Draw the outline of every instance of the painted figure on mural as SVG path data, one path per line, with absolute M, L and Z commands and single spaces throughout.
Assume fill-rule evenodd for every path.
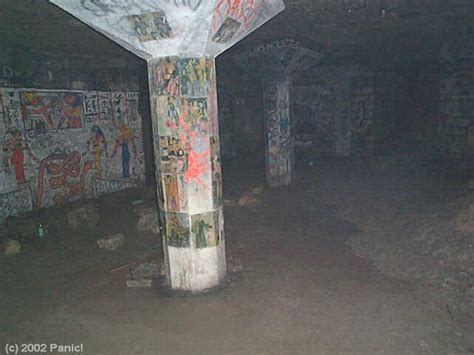
M 81 119 L 82 111 L 82 96 L 78 94 L 74 93 L 75 94 L 69 94 L 65 96 L 64 101 L 63 114 L 67 119 L 67 128 L 82 128 L 82 123 Z
M 91 133 L 87 141 L 87 145 L 89 152 L 93 155 L 94 161 L 94 168 L 97 176 L 102 176 L 103 172 L 102 158 L 104 153 L 108 159 L 107 142 L 105 136 L 102 130 L 98 125 L 92 126 L 90 131 Z
M 213 246 L 208 244 L 214 244 L 208 240 L 208 234 L 211 229 L 213 229 L 213 226 L 202 219 L 197 219 L 199 220 L 194 221 L 192 228 L 194 233 L 195 233 L 196 239 L 196 247 L 199 248 L 203 248 L 209 246 Z
M 3 147 L 4 161 L 3 161 L 5 173 L 10 173 L 10 164 L 14 166 L 15 177 L 18 185 L 22 185 L 26 183 L 26 179 L 24 167 L 25 159 L 25 150 L 29 153 L 29 148 L 23 138 L 20 130 L 16 127 L 10 127 L 5 136 Z
M 188 108 L 189 114 L 189 118 L 194 130 L 200 132 L 204 134 L 207 133 L 209 120 L 207 113 L 207 101 L 204 99 L 190 99 Z
M 115 139 L 115 143 L 114 150 L 112 156 L 113 157 L 116 155 L 119 147 L 121 148 L 122 168 L 122 174 L 123 178 L 130 178 L 130 160 L 131 156 L 130 149 L 130 144 L 134 154 L 135 160 L 138 156 L 137 147 L 136 147 L 134 134 L 133 129 L 129 127 L 124 123 L 122 123 L 119 128 L 119 135 Z
M 163 62 L 155 70 L 155 81 L 160 90 L 160 94 L 166 93 L 167 95 L 174 96 L 179 96 L 179 77 L 177 72 L 176 63 L 168 58 Z
M 177 76 L 175 70 L 171 75 L 170 79 L 169 79 L 167 87 L 167 91 L 168 95 L 173 96 L 179 96 L 179 80 Z
M 199 60 L 193 59 L 189 59 L 182 64 L 180 71 L 180 75 L 182 86 L 181 90 L 183 95 L 187 95 L 191 97 L 196 97 L 205 96 L 207 93 L 207 84 L 206 79 L 207 67 L 205 58 L 200 58 Z
M 165 192 L 166 202 L 166 206 L 168 211 L 178 211 L 180 208 L 178 180 L 178 176 L 174 175 L 163 175 L 163 181 L 166 193 Z
M 48 105 L 44 102 L 43 97 L 36 92 L 25 92 L 23 98 L 24 100 L 22 108 L 24 117 L 28 117 L 28 122 L 32 125 L 26 128 L 33 129 L 35 128 L 36 123 L 41 122 L 45 122 L 49 128 L 56 128 L 56 126 L 52 119 L 50 114 Z
M 187 214 L 167 213 L 166 229 L 168 233 L 167 237 L 168 241 L 168 245 L 178 247 L 188 247 L 190 243 L 189 240 L 189 225 L 186 220 Z
M 170 97 L 168 97 L 168 107 L 167 114 L 168 118 L 170 118 L 174 124 L 172 124 L 174 128 L 175 127 L 176 127 L 179 121 L 179 112 L 178 108 L 176 104 L 176 100 L 174 98 Z

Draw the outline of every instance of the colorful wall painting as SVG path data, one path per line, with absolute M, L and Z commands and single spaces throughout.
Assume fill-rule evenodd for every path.
M 21 91 L 21 102 L 23 113 L 24 128 L 27 130 L 34 130 L 39 126 L 47 127 L 48 130 L 73 129 L 84 128 L 83 117 L 83 97 L 82 93 L 74 92 L 65 92 L 67 93 L 49 91 L 45 92 L 39 91 Z
M 0 89 L 0 143 L 1 151 L 0 162 L 2 166 L 0 173 L 0 203 L 4 207 L 0 213 L 0 220 L 10 215 L 36 208 L 58 205 L 73 200 L 95 196 L 142 184 L 145 179 L 145 174 L 141 119 L 138 112 L 138 92 L 117 92 L 71 91 L 24 89 Z M 11 198 L 11 196 L 20 196 L 22 200 Z M 113 109 L 119 106 L 119 111 Z

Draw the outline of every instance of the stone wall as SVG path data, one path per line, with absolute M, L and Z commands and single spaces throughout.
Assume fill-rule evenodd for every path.
M 216 62 L 217 66 L 217 81 L 219 122 L 221 145 L 221 155 L 223 160 L 227 162 L 236 161 L 263 164 L 264 160 L 264 152 L 265 146 L 263 128 L 263 103 L 262 90 L 260 81 L 244 72 L 232 60 L 226 60 L 225 56 L 217 58 Z
M 389 140 L 393 133 L 396 119 L 394 112 L 394 97 L 396 80 L 394 72 L 390 70 L 375 71 L 365 68 L 359 68 L 355 73 L 352 81 L 352 85 L 350 97 L 350 112 L 352 147 L 352 154 L 357 155 L 361 154 L 366 155 L 376 154 L 385 149 Z
M 59 205 L 75 199 L 94 197 L 103 194 L 142 184 L 145 179 L 145 165 L 143 147 L 142 120 L 138 110 L 139 94 L 135 91 L 122 92 L 62 90 L 26 89 L 1 88 L 0 93 L 0 142 L 2 149 L 0 156 L 2 167 L 0 171 L 0 218 L 37 208 Z
M 146 70 L 146 63 L 130 54 L 122 54 L 115 57 L 96 55 L 87 55 L 79 53 L 65 53 L 60 51 L 53 53 L 46 51 L 33 50 L 21 48 L 2 48 L 0 55 L 0 87 L 20 88 L 31 87 L 46 89 L 92 90 L 113 91 L 138 91 L 140 86 L 140 80 L 147 81 Z
M 326 66 L 303 73 L 295 78 L 292 99 L 294 133 L 297 159 L 305 160 L 315 156 L 350 156 L 352 148 L 351 108 L 353 95 L 358 93 L 353 91 L 353 84 L 355 73 L 355 68 L 350 66 Z
M 474 61 L 472 60 L 457 63 L 456 65 L 444 65 L 441 70 L 440 91 L 440 111 L 438 129 L 439 143 L 443 152 L 452 155 L 462 155 L 474 152 Z

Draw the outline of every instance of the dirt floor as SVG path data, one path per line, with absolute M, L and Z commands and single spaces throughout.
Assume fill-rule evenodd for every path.
M 0 259 L 0 276 L 2 281 L 0 344 L 36 343 L 83 344 L 85 354 L 461 354 L 474 353 L 474 324 L 469 312 L 472 285 L 469 271 L 448 266 L 430 253 L 418 253 L 415 246 L 405 241 L 423 232 L 431 221 L 439 234 L 468 202 L 466 198 L 469 190 L 461 179 L 440 176 L 439 172 L 431 170 L 416 174 L 405 169 L 402 174 L 398 162 L 387 167 L 368 162 L 331 161 L 317 162 L 311 167 L 298 167 L 294 187 L 278 190 L 266 188 L 258 197 L 258 204 L 225 206 L 225 226 L 227 255 L 242 263 L 243 271 L 233 274 L 221 288 L 199 295 L 173 294 L 159 286 L 137 289 L 126 287 L 127 269 L 112 273 L 108 271 L 132 262 L 147 261 L 161 262 L 160 238 L 151 233 L 137 233 L 136 228 L 137 218 L 132 211 L 133 200 L 153 200 L 153 190 L 129 191 L 108 196 L 94 202 L 101 212 L 99 227 L 88 231 L 73 230 L 67 226 L 65 209 L 47 210 L 30 220 L 33 226 L 39 220 L 49 225 L 47 241 L 41 244 L 33 236 L 21 235 L 22 253 Z M 235 201 L 252 187 L 263 184 L 262 172 L 224 167 L 226 199 Z M 114 251 L 99 249 L 95 240 L 114 233 L 124 233 L 125 246 Z M 5 234 L 14 239 L 19 225 L 11 221 Z M 471 234 L 463 231 L 463 244 Z M 461 282 L 455 272 L 466 274 Z M 26 228 L 25 218 L 20 225 Z

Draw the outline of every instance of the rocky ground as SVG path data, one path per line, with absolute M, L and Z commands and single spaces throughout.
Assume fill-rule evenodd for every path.
M 346 242 L 357 256 L 368 259 L 383 273 L 397 278 L 431 284 L 437 287 L 440 301 L 445 302 L 451 314 L 458 313 L 464 318 L 474 316 L 474 191 L 467 171 L 440 166 L 433 166 L 431 162 L 415 156 L 379 158 L 366 163 L 354 162 L 341 162 L 323 173 L 325 185 L 321 187 L 322 198 L 338 207 L 339 215 L 356 224 L 360 231 Z M 336 176 L 340 174 L 341 179 L 330 179 L 327 175 Z

